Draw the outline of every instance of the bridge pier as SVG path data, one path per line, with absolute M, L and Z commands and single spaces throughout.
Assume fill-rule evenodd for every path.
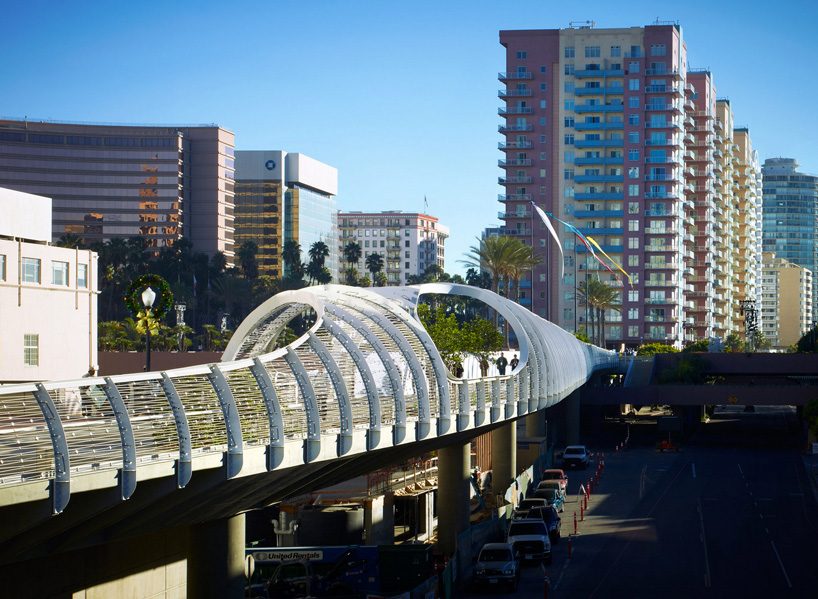
M 546 437 L 546 425 L 547 423 L 545 410 L 537 410 L 537 411 L 527 414 L 525 418 L 526 436 L 529 437 Z
M 580 440 L 580 390 L 576 389 L 567 397 L 563 401 L 564 406 L 565 422 L 564 428 L 567 445 L 578 444 Z
M 245 517 L 243 513 L 232 517 L 197 524 L 190 527 L 187 567 L 187 586 L 188 596 L 207 599 L 232 598 L 238 599 L 245 596 L 244 558 L 245 554 Z
M 491 444 L 492 486 L 494 494 L 503 494 L 516 477 L 516 464 L 517 440 L 516 421 L 511 421 L 491 431 Z
M 437 501 L 440 508 L 438 512 L 437 541 L 440 551 L 445 555 L 455 554 L 458 535 L 468 528 L 470 515 L 469 494 L 469 479 L 470 443 L 465 443 L 445 447 L 438 450 L 438 497 Z

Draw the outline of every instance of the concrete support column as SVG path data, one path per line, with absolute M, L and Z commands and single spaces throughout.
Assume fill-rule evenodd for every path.
M 565 405 L 565 427 L 564 427 L 567 445 L 578 444 L 580 439 L 580 391 L 577 389 L 561 402 Z
M 438 450 L 438 518 L 437 535 L 439 548 L 444 555 L 451 555 L 456 551 L 457 538 L 459 534 L 468 528 L 470 512 L 469 497 L 469 477 L 470 443 L 445 447 Z
M 228 518 L 194 525 L 190 529 L 187 568 L 187 596 L 206 599 L 233 598 L 244 598 L 245 590 L 244 562 L 245 550 L 245 515 L 241 514 Z
M 546 437 L 546 423 L 545 410 L 539 410 L 537 411 L 526 415 L 525 420 L 526 437 Z
M 493 493 L 497 495 L 503 495 L 516 476 L 516 465 L 517 459 L 516 454 L 517 446 L 516 421 L 511 421 L 491 431 L 492 485 Z
M 390 492 L 386 494 L 367 498 L 364 504 L 364 522 L 366 545 L 392 545 L 394 541 L 394 494 Z

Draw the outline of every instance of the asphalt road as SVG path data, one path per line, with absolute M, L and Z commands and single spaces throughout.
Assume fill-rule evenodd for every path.
M 545 576 L 550 577 L 551 597 L 645 598 L 690 597 L 818 597 L 818 575 L 813 557 L 818 553 L 818 511 L 796 444 L 795 418 L 793 411 L 760 409 L 752 415 L 735 408 L 717 412 L 713 420 L 683 444 L 679 453 L 659 453 L 653 448 L 658 436 L 653 426 L 632 424 L 631 442 L 626 452 L 605 454 L 606 467 L 589 506 L 589 512 L 572 541 L 572 558 L 568 559 L 566 538 L 554 548 L 554 564 L 546 568 L 537 565 L 525 566 L 518 591 L 508 597 L 543 597 Z M 594 473 L 592 469 L 569 473 L 569 494 L 575 494 L 580 481 Z M 572 530 L 575 502 L 567 504 L 563 519 L 563 534 L 567 536 Z M 482 588 L 467 596 L 483 596 Z

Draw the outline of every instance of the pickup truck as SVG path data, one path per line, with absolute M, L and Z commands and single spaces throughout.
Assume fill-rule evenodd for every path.
M 552 560 L 551 543 L 547 526 L 541 518 L 524 518 L 526 519 L 513 520 L 510 525 L 507 536 L 507 542 L 513 546 L 514 550 L 520 554 L 521 559 L 528 560 L 540 560 L 549 565 Z

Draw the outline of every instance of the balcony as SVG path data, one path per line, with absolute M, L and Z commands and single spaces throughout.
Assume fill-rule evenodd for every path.
M 623 210 L 575 210 L 572 215 L 576 218 L 621 218 L 625 215 Z
M 676 175 L 667 173 L 650 173 L 645 175 L 645 181 L 665 181 L 677 183 Z
M 608 104 L 604 105 L 596 104 L 587 104 L 576 104 L 573 110 L 577 113 L 586 113 L 599 112 L 603 113 L 608 112 L 623 112 L 624 106 L 623 104 Z
M 516 80 L 529 80 L 533 79 L 533 73 L 528 71 L 522 72 L 498 72 L 498 79 L 502 82 Z
M 623 69 L 582 69 L 580 70 L 575 70 L 573 74 L 578 79 L 588 78 L 623 77 L 625 73 Z
M 655 305 L 675 305 L 678 301 L 676 296 L 672 296 L 668 297 L 661 298 L 655 297 L 648 297 L 644 300 L 646 304 Z
M 683 129 L 682 124 L 674 121 L 667 121 L 661 122 L 649 121 L 645 123 L 645 129 L 675 129 L 680 131 Z
M 524 149 L 531 148 L 534 144 L 530 141 L 510 141 L 506 142 L 498 142 L 498 149 L 503 150 L 509 150 Z
M 680 111 L 680 107 L 679 107 L 672 103 L 671 104 L 659 103 L 646 104 L 645 109 L 647 111 Z
M 674 288 L 678 286 L 678 281 L 674 279 L 665 279 L 659 280 L 653 279 L 649 279 L 644 282 L 644 287 L 661 287 Z
M 589 140 L 575 140 L 574 145 L 579 148 L 596 147 L 622 147 L 624 143 L 624 139 L 604 140 Z
M 678 228 L 669 226 L 664 228 L 660 227 L 649 227 L 644 229 L 644 233 L 648 235 L 674 235 L 678 232 Z
M 502 168 L 515 167 L 522 167 L 531 166 L 532 160 L 527 158 L 523 159 L 517 158 L 518 159 L 498 160 L 498 166 Z
M 597 130 L 618 130 L 624 128 L 624 121 L 617 121 L 619 122 L 595 123 L 588 123 L 584 122 L 580 123 L 575 123 L 574 129 L 578 131 Z
M 645 192 L 643 196 L 647 199 L 679 199 L 679 193 L 672 191 L 658 191 L 656 192 Z
M 498 132 L 502 133 L 515 132 L 529 132 L 533 130 L 533 124 L 509 124 L 507 125 L 502 125 L 498 126 Z
M 623 157 L 582 157 L 580 158 L 574 158 L 574 165 L 619 165 L 623 164 Z
M 512 176 L 508 177 L 498 177 L 498 184 L 502 185 L 513 184 L 527 184 L 532 182 L 533 178 L 529 176 Z
M 613 254 L 621 254 L 623 251 L 623 245 L 608 245 L 600 243 L 601 247 L 606 253 Z M 583 244 L 579 243 L 575 246 L 577 253 L 586 253 L 588 248 Z
M 660 270 L 677 270 L 679 267 L 679 263 L 671 261 L 659 262 L 645 262 L 645 269 Z
M 655 157 L 647 156 L 644 161 L 649 164 L 678 164 L 682 161 L 676 156 L 664 157 Z
M 498 108 L 498 114 L 501 116 L 516 115 L 533 114 L 533 107 L 513 107 Z
M 663 138 L 649 139 L 645 140 L 645 146 L 676 146 L 680 145 L 680 140 L 676 137 L 672 137 L 668 138 Z
M 676 70 L 657 69 L 649 68 L 644 71 L 645 76 L 653 76 L 668 77 L 681 78 L 682 76 L 680 72 Z
M 578 227 L 581 232 L 585 235 L 589 235 L 593 237 L 602 236 L 614 235 L 619 236 L 623 235 L 624 231 L 623 227 L 613 228 L 592 228 Z
M 657 217 L 674 218 L 678 218 L 678 215 L 668 210 L 646 210 L 644 213 L 645 217 Z
M 529 97 L 533 95 L 533 90 L 529 89 L 505 89 L 498 91 L 498 98 Z
M 674 252 L 674 253 L 679 251 L 678 245 L 672 244 L 646 244 L 644 247 L 644 251 L 647 252 L 661 253 L 670 252 Z
M 574 93 L 576 96 L 597 95 L 601 95 L 614 94 L 619 95 L 624 94 L 624 87 L 620 86 L 610 86 L 606 87 L 578 87 L 574 89 Z
M 670 93 L 674 94 L 683 95 L 683 91 L 680 86 L 656 85 L 649 85 L 644 88 L 645 93 Z
M 531 211 L 524 212 L 520 212 L 516 211 L 512 212 L 507 212 L 500 211 L 498 214 L 498 218 L 502 220 L 517 219 L 530 219 L 532 215 Z
M 623 192 L 596 192 L 590 193 L 587 192 L 583 193 L 575 193 L 574 198 L 576 200 L 615 200 L 622 201 L 624 197 Z
M 612 182 L 617 183 L 622 183 L 624 179 L 623 175 L 590 175 L 587 174 L 583 175 L 575 175 L 574 180 L 578 183 Z
M 498 194 L 498 201 L 502 202 L 515 201 L 531 201 L 531 194 Z

